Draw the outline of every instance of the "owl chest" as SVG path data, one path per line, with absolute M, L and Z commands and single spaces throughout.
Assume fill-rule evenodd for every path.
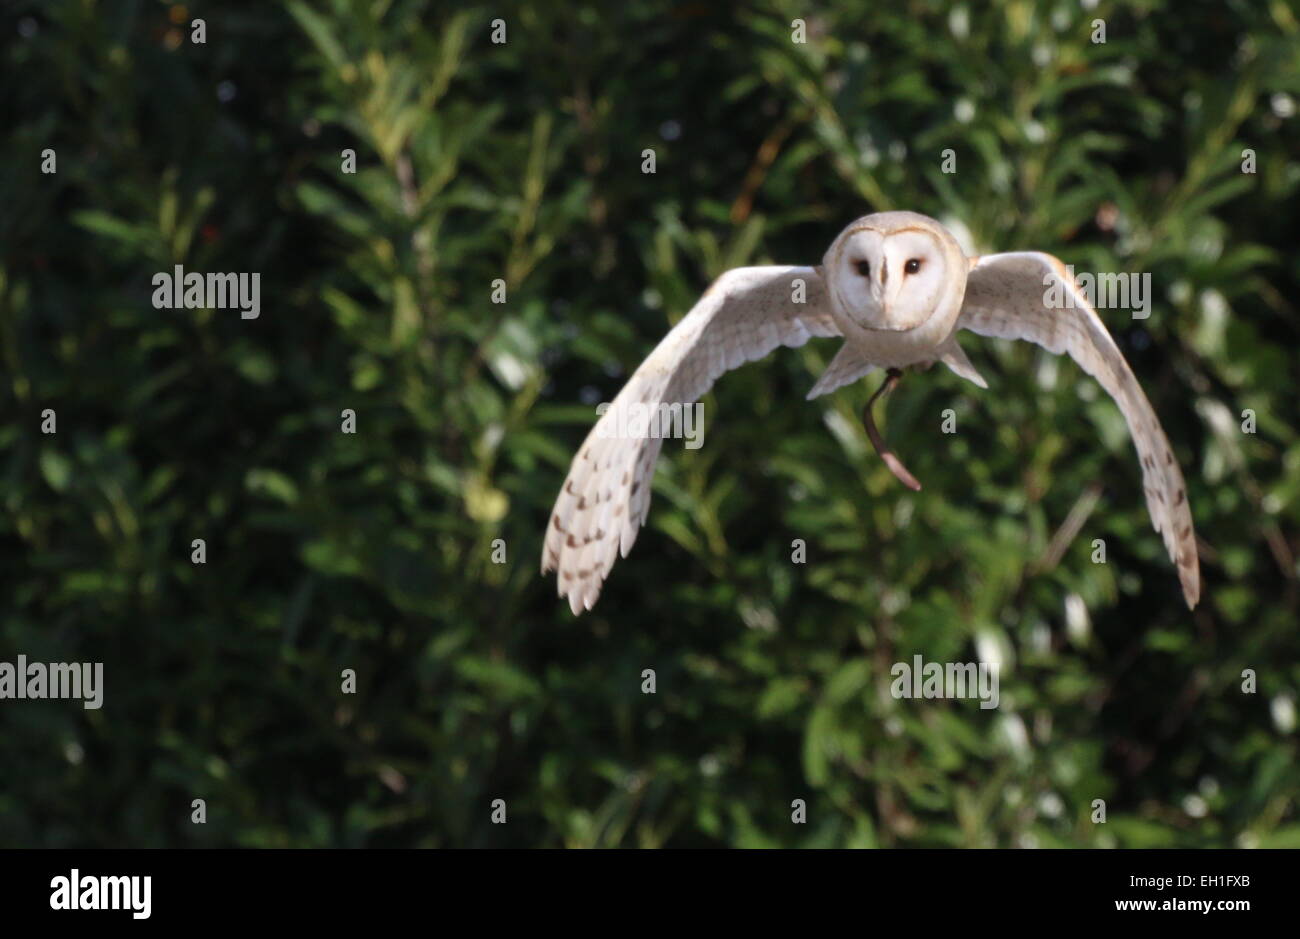
M 833 315 L 846 341 L 854 346 L 866 360 L 885 368 L 899 368 L 934 359 L 936 351 L 952 332 L 953 323 L 946 318 L 935 317 L 913 330 L 897 331 L 865 328 L 849 317 L 833 311 Z

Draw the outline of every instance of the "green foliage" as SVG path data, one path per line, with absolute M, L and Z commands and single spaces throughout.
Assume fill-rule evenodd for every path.
M 754 4 L 733 17 L 722 3 L 522 4 L 468 7 L 417 0 L 178 5 L 19 2 L 4 43 L 7 143 L 0 172 L 0 660 L 104 661 L 105 707 L 85 712 L 74 702 L 0 702 L 0 845 L 1289 846 L 1300 844 L 1294 700 L 1300 675 L 1298 368 L 1300 24 L 1287 3 L 1077 2 Z M 983 393 L 940 368 L 908 379 L 888 402 L 885 434 L 926 488 L 904 491 L 867 445 L 857 417 L 874 383 L 802 400 L 836 345 L 819 341 L 729 374 L 707 399 L 703 448 L 665 447 L 648 526 L 591 613 L 575 620 L 538 569 L 542 531 L 572 452 L 629 373 L 720 271 L 744 263 L 812 263 L 848 220 L 887 207 L 938 216 L 982 250 L 1047 249 L 1082 270 L 1150 272 L 1155 291 L 1150 319 L 1104 311 L 1183 461 L 1203 553 L 1204 599 L 1190 614 L 1143 505 L 1139 468 L 1117 409 L 1074 365 L 1022 344 L 963 340 L 993 389 Z M 916 655 L 933 662 L 1002 658 L 1001 708 L 890 697 L 890 666 Z M 152 308 L 150 278 L 177 263 L 189 270 L 262 272 L 262 314 Z M 188 41 L 193 15 L 207 18 L 207 45 Z M 189 823 L 193 798 L 208 800 L 207 825 Z M 790 824 L 791 800 L 807 800 L 808 825 Z M 958 434 L 936 433 L 943 409 L 956 411 Z M 508 801 L 508 825 L 489 823 L 495 798 Z M 39 173 L 44 148 L 57 150 L 57 175 Z M 207 565 L 190 563 L 193 538 L 206 539 Z M 1258 670 L 1258 694 L 1240 693 L 1245 668 Z M 40 433 L 43 409 L 57 411 L 58 434 Z M 357 695 L 339 693 L 345 668 L 357 671 Z M 1093 799 L 1107 800 L 1107 824 L 1090 823 Z M 340 433 L 342 409 L 356 411 L 357 434 Z M 790 563 L 793 539 L 806 540 L 808 563 Z M 645 668 L 656 669 L 657 695 L 640 693 Z M 790 42 L 796 17 L 806 17 L 808 43 Z M 656 149 L 657 174 L 641 173 L 643 149 Z M 1242 410 L 1257 414 L 1258 434 L 1240 432 Z

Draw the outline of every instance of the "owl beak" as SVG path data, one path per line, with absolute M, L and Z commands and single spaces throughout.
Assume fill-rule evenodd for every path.
M 869 282 L 870 286 L 870 291 L 877 306 L 883 313 L 887 312 L 887 300 L 885 286 L 881 279 L 872 277 Z
M 876 266 L 879 273 L 870 279 L 871 290 L 882 317 L 887 323 L 889 311 L 892 306 L 890 294 L 888 288 L 888 269 L 885 261 L 882 257 Z

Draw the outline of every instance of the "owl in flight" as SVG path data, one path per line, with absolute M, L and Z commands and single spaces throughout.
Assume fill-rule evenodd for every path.
M 721 374 L 763 357 L 778 346 L 800 347 L 811 337 L 841 337 L 845 342 L 806 397 L 812 399 L 884 368 L 887 378 L 864 410 L 866 432 L 895 475 L 914 490 L 921 487 L 881 441 L 870 412 L 875 399 L 897 384 L 904 368 L 940 362 L 983 389 L 988 386 L 955 341 L 958 328 L 994 338 L 1030 340 L 1056 354 L 1068 353 L 1115 401 L 1126 420 L 1140 459 L 1147 503 L 1153 523 L 1177 569 L 1186 603 L 1194 608 L 1200 593 L 1198 555 L 1183 477 L 1155 412 L 1103 323 L 1056 256 L 1039 252 L 1010 252 L 967 258 L 953 236 L 937 221 L 913 212 L 895 211 L 864 216 L 844 228 L 817 267 L 761 266 L 732 269 L 720 276 L 639 367 L 593 429 L 574 458 L 548 524 L 541 562 L 542 574 L 556 570 L 558 591 L 576 613 L 592 608 L 618 553 L 626 558 L 646 517 L 663 434 L 627 434 L 626 414 L 635 406 L 690 405 L 706 393 Z M 1068 302 L 1047 305 L 1053 293 Z

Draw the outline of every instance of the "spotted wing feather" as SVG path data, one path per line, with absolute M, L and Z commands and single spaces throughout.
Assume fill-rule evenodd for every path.
M 558 594 L 567 598 L 574 614 L 593 607 L 617 554 L 627 556 L 647 515 L 654 469 L 662 444 L 662 436 L 623 433 L 630 427 L 636 430 L 633 405 L 656 410 L 662 405 L 690 405 L 706 393 L 721 374 L 765 356 L 779 346 L 798 347 L 813 337 L 839 336 L 821 278 L 812 267 L 767 266 L 734 269 L 721 276 L 644 361 L 593 428 L 575 456 L 548 523 L 541 563 L 542 574 L 556 570 Z
M 1066 353 L 1086 372 L 1094 377 L 1116 402 L 1127 423 L 1141 461 L 1145 495 L 1152 521 L 1177 569 L 1186 602 L 1191 609 L 1200 597 L 1200 580 L 1197 547 L 1183 476 L 1156 414 L 1111 335 L 1061 262 L 1050 254 L 1038 252 L 1013 252 L 980 257 L 970 272 L 963 307 L 956 326 L 981 335 L 1031 341 L 1058 355 Z M 1058 304 L 1053 292 L 1066 302 Z

